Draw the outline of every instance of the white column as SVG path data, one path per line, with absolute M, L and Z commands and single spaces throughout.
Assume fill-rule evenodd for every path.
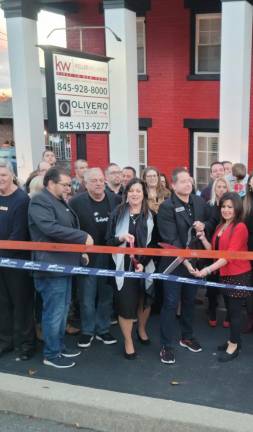
M 138 129 L 138 86 L 137 63 L 136 13 L 127 9 L 122 7 L 109 9 L 105 8 L 105 25 L 110 27 L 123 41 L 119 43 L 107 29 L 106 32 L 106 55 L 115 58 L 109 62 L 111 113 L 111 132 L 109 136 L 110 148 L 110 161 L 118 164 L 122 167 L 128 165 L 134 166 L 137 170 L 139 165 L 139 157 L 138 150 L 139 146 Z
M 45 148 L 45 144 L 43 114 L 42 88 L 37 45 L 37 29 L 35 20 L 22 17 L 7 17 L 7 29 L 10 70 L 12 93 L 13 114 L 14 126 L 14 135 L 16 147 L 18 178 L 25 180 L 28 176 L 36 167 L 41 158 L 42 153 Z
M 249 127 L 250 107 L 251 66 L 252 28 L 252 5 L 245 0 L 223 0 L 222 7 L 221 67 L 220 86 L 220 160 L 230 160 L 233 162 L 243 162 L 247 167 L 248 163 Z

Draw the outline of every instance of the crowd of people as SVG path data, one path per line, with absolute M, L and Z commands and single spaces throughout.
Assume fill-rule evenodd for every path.
M 104 171 L 98 167 L 89 168 L 86 160 L 77 160 L 74 165 L 75 175 L 72 179 L 68 172 L 57 166 L 55 154 L 47 149 L 36 169 L 23 184 L 15 177 L 11 164 L 0 159 L 0 240 L 17 240 L 54 243 L 119 246 L 148 248 L 153 247 L 211 249 L 222 251 L 253 251 L 253 175 L 248 176 L 244 164 L 228 162 L 213 162 L 210 168 L 210 183 L 200 193 L 186 167 L 173 169 L 170 182 L 156 167 L 149 166 L 144 169 L 141 178 L 137 177 L 135 168 L 129 166 L 122 168 L 111 162 Z M 36 271 L 32 273 L 16 268 L 4 267 L 0 273 L 0 356 L 12 350 L 22 360 L 30 359 L 36 351 L 36 339 L 43 339 L 43 364 L 58 368 L 73 367 L 83 348 L 89 348 L 95 339 L 108 346 L 118 342 L 111 332 L 112 319 L 118 321 L 122 335 L 123 353 L 126 360 L 136 360 L 136 342 L 149 346 L 151 342 L 147 326 L 152 309 L 160 312 L 160 359 L 162 363 L 175 364 L 175 355 L 177 327 L 179 321 L 181 336 L 178 345 L 195 353 L 202 351 L 202 347 L 194 335 L 193 322 L 197 291 L 196 285 L 167 281 L 152 281 L 147 279 L 119 277 L 113 278 L 88 275 L 71 276 L 65 273 Z M 216 309 L 222 297 L 227 311 L 222 325 L 229 329 L 229 337 L 217 348 L 220 352 L 219 361 L 226 362 L 237 357 L 242 347 L 241 338 L 241 322 L 242 306 L 246 306 L 247 318 L 243 331 L 253 332 L 253 303 L 252 292 L 242 287 L 252 285 L 252 266 L 249 260 L 232 259 L 203 260 L 194 258 L 181 260 L 173 270 L 173 274 L 188 278 L 206 278 L 214 282 L 229 284 L 230 288 L 220 290 L 214 287 L 207 289 L 208 323 L 210 327 L 217 327 Z M 17 258 L 55 264 L 151 273 L 156 272 L 166 272 L 175 259 L 170 257 L 143 256 L 116 254 L 80 254 L 75 252 L 33 251 L 31 255 L 26 251 L 1 249 L 0 258 Z M 65 332 L 79 333 L 76 349 L 69 349 L 65 344 Z M 76 318 L 80 320 L 79 328 L 73 324 Z M 136 337 L 132 332 L 136 322 Z

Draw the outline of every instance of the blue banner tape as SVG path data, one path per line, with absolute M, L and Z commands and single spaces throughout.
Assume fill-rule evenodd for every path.
M 84 267 L 77 267 L 66 265 L 54 264 L 8 258 L 0 258 L 0 267 L 12 268 L 25 270 L 49 272 L 59 273 L 69 275 L 80 275 L 104 277 L 121 277 L 141 279 L 160 280 L 169 281 L 179 283 L 185 283 L 200 286 L 206 286 L 215 288 L 240 290 L 251 291 L 253 292 L 253 287 L 238 285 L 224 284 L 215 282 L 207 281 L 203 279 L 196 279 L 171 275 L 173 274 L 168 275 L 160 273 L 139 273 L 127 271 L 120 271 L 104 269 Z

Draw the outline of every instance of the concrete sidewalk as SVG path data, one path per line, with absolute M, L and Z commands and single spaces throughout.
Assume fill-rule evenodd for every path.
M 253 416 L 224 410 L 157 399 L 83 387 L 37 379 L 17 376 L 0 373 L 0 409 L 26 415 L 31 415 L 35 417 L 53 420 L 63 423 L 89 428 L 97 431 L 114 432 L 123 431 L 132 432 L 149 432 L 153 431 L 166 432 L 173 430 L 175 432 L 209 432 L 223 431 L 236 432 L 252 432 Z

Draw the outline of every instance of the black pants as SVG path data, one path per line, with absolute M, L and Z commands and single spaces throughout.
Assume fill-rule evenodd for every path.
M 193 336 L 193 323 L 195 303 L 195 299 L 197 291 L 197 286 L 163 281 L 163 303 L 160 318 L 160 340 L 161 346 L 169 347 L 173 347 L 177 324 L 176 316 L 177 306 L 181 300 L 181 312 L 180 323 L 182 339 L 191 339 Z
M 0 275 L 0 350 L 7 348 L 15 348 L 19 350 L 26 350 L 33 349 L 35 344 L 34 321 L 34 288 L 32 278 L 24 271 L 15 269 L 1 268 Z
M 240 335 L 241 331 L 241 315 L 242 305 L 245 300 L 244 298 L 235 298 L 228 296 L 227 295 L 228 303 L 228 308 L 230 319 L 230 342 L 234 343 L 236 344 L 241 343 L 241 339 Z
M 221 290 L 218 288 L 213 288 L 207 287 L 207 290 L 206 295 L 208 299 L 209 307 L 208 305 L 209 312 L 211 319 L 216 319 L 216 309 L 218 305 L 218 300 L 219 294 L 222 294 L 222 290 Z M 227 295 L 223 295 L 225 306 L 227 310 L 226 319 L 228 321 L 230 321 L 229 313 L 228 308 L 228 297 Z

